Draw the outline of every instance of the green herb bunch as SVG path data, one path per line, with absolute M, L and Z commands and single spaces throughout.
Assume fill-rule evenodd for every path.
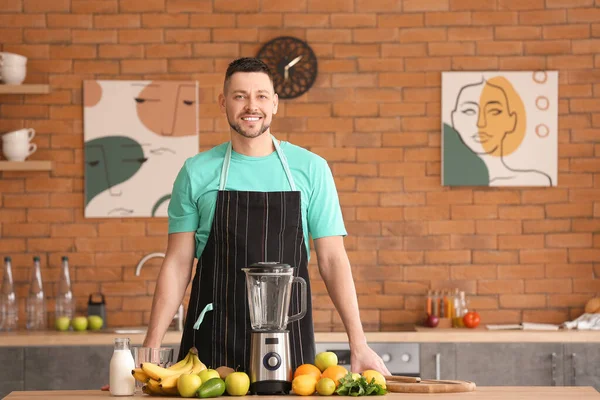
M 375 379 L 373 377 L 369 383 L 364 376 L 360 376 L 356 381 L 352 376 L 352 373 L 349 373 L 339 380 L 339 384 L 335 392 L 339 395 L 359 396 L 378 395 L 384 395 L 388 392 L 379 384 L 375 383 Z

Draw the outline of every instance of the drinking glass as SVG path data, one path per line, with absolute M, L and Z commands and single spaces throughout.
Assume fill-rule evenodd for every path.
M 174 349 L 167 347 L 154 348 L 137 346 L 138 347 L 133 347 L 133 356 L 136 368 L 141 367 L 141 364 L 147 362 L 153 363 L 164 368 L 170 367 L 173 363 Z M 144 384 L 136 380 L 136 387 L 141 388 Z

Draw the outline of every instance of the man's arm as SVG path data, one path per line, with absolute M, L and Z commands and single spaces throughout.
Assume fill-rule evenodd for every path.
M 195 232 L 169 233 L 167 250 L 157 280 L 148 329 L 143 345 L 152 348 L 160 347 L 162 340 L 178 308 L 182 301 L 188 284 L 190 280 L 195 252 Z
M 380 357 L 369 348 L 361 323 L 356 292 L 349 261 L 344 245 L 342 236 L 330 236 L 319 238 L 314 240 L 319 270 L 334 305 L 338 311 L 347 333 L 351 351 L 351 368 L 353 372 L 361 372 L 367 369 L 374 369 L 386 375 L 390 374 Z

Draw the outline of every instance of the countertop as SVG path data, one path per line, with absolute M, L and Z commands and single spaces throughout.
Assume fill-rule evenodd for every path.
M 386 332 L 366 332 L 367 339 L 369 343 L 384 342 L 440 343 L 455 343 L 459 342 L 478 343 L 526 342 L 535 343 L 600 343 L 600 331 L 581 331 L 571 330 L 549 331 L 524 331 L 520 330 L 508 331 L 490 331 L 483 328 L 473 329 L 462 328 L 464 329 L 418 328 L 418 331 Z M 19 331 L 17 332 L 0 332 L 0 347 L 55 346 L 112 345 L 115 337 L 129 337 L 132 345 L 139 345 L 144 341 L 145 333 L 123 334 L 117 334 L 113 332 L 94 332 L 88 331 L 76 332 L 43 331 L 37 332 Z M 316 342 L 347 342 L 347 336 L 345 332 L 316 332 L 315 336 Z M 167 345 L 180 344 L 181 332 L 168 331 L 162 343 Z
M 391 400 L 390 398 L 401 400 L 420 400 L 429 397 L 439 400 L 449 399 L 453 400 L 460 399 L 487 400 L 507 399 L 516 400 L 536 400 L 541 398 L 545 400 L 562 399 L 576 399 L 581 400 L 600 399 L 600 393 L 591 387 L 478 387 L 474 392 L 441 394 L 443 393 L 429 394 L 388 393 L 385 398 Z M 77 391 L 15 391 L 8 395 L 4 400 L 60 400 L 64 399 L 75 400 L 91 400 L 112 398 L 109 393 L 96 390 L 79 390 Z M 287 396 L 245 396 L 237 399 L 252 400 L 268 399 L 273 400 L 282 400 L 291 397 Z M 306 396 L 301 399 L 312 400 L 323 400 L 323 396 Z M 133 398 L 152 398 L 143 394 L 137 394 L 132 397 L 121 397 L 122 399 Z M 162 396 L 158 398 L 166 398 Z

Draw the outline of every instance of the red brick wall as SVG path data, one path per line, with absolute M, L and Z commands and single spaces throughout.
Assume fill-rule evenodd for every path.
M 226 65 L 236 56 L 253 56 L 265 41 L 286 33 L 309 41 L 319 59 L 319 78 L 308 94 L 283 104 L 272 129 L 280 138 L 288 139 L 327 158 L 334 172 L 349 233 L 346 244 L 353 267 L 363 320 L 367 329 L 392 329 L 399 324 L 420 320 L 425 290 L 456 287 L 466 290 L 485 322 L 497 323 L 522 321 L 561 322 L 578 316 L 587 299 L 600 291 L 600 17 L 600 0 L 178 0 L 0 0 L 0 40 L 3 50 L 30 56 L 28 83 L 50 83 L 50 95 L 1 95 L 0 132 L 22 127 L 36 128 L 39 151 L 31 158 L 53 160 L 52 172 L 2 172 L 0 176 L 0 255 L 13 255 L 14 273 L 23 309 L 32 255 L 41 255 L 47 292 L 52 295 L 62 254 L 69 255 L 79 311 L 84 311 L 88 293 L 100 290 L 107 295 L 110 325 L 135 325 L 147 322 L 159 261 L 149 262 L 139 278 L 134 276 L 134 266 L 144 254 L 165 249 L 167 224 L 165 219 L 83 219 L 82 79 L 198 79 L 201 87 L 201 143 L 204 150 L 227 139 L 228 126 L 216 103 Z M 559 187 L 547 189 L 442 188 L 440 184 L 440 72 L 450 70 L 529 70 L 546 69 L 559 70 Z M 313 256 L 315 318 L 319 329 L 341 329 L 340 321 L 317 274 Z

